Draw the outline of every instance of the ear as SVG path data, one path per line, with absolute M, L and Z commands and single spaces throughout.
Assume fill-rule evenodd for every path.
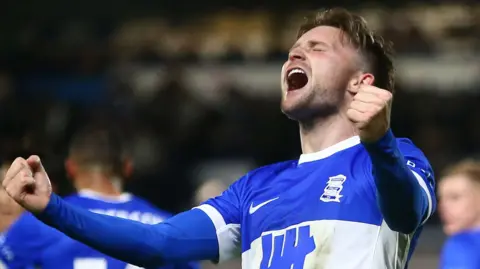
M 130 159 L 126 159 L 124 162 L 123 167 L 123 173 L 125 178 L 130 178 L 133 173 L 133 169 L 134 167 L 133 163 Z
M 68 177 L 72 179 L 78 174 L 78 165 L 72 159 L 68 158 L 67 158 L 64 163 L 66 172 Z
M 350 81 L 348 89 L 349 92 L 354 95 L 358 92 L 361 85 L 373 85 L 374 81 L 375 78 L 374 78 L 373 74 L 369 73 L 360 73 L 351 80 Z

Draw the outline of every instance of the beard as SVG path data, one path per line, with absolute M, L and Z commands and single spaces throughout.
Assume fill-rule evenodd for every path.
M 338 113 L 344 99 L 343 91 L 340 96 L 339 91 L 319 90 L 315 90 L 304 96 L 300 96 L 295 100 L 287 100 L 289 99 L 282 100 L 281 106 L 281 110 L 289 119 L 304 123 L 316 120 L 320 118 L 326 118 Z

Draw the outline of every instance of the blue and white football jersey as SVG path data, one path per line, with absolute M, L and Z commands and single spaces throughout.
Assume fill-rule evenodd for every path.
M 10 269 L 31 269 L 35 268 L 50 269 L 134 269 L 139 267 L 127 264 L 122 261 L 112 258 L 68 237 L 60 232 L 42 223 L 29 213 L 24 213 L 0 239 L 0 269 L 5 269 L 1 266 Z M 74 195 L 65 198 L 66 201 L 77 206 L 85 208 L 97 213 L 119 217 L 150 224 L 156 224 L 171 216 L 169 213 L 160 210 L 144 200 L 127 193 L 115 198 L 106 198 L 88 190 L 84 190 Z M 161 267 L 167 269 L 188 269 L 199 268 L 197 263 L 174 265 Z
M 285 268 L 304 269 L 320 268 L 333 269 L 401 269 L 406 268 L 409 258 L 415 247 L 421 227 L 411 234 L 404 234 L 393 231 L 386 224 L 378 206 L 370 157 L 358 137 L 353 137 L 319 152 L 301 155 L 299 160 L 282 162 L 259 168 L 249 173 L 234 183 L 220 196 L 209 200 L 198 207 L 210 217 L 216 227 L 220 251 L 219 260 L 223 261 L 241 253 L 243 269 Z M 419 184 L 426 193 L 429 206 L 425 222 L 436 207 L 432 169 L 423 153 L 407 139 L 396 139 L 399 147 Z

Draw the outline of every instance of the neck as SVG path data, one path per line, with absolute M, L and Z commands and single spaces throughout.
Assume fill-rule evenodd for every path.
M 0 215 L 0 233 L 2 233 L 4 232 L 17 220 L 21 213 L 21 211 L 17 212 L 5 213 L 2 212 Z
M 357 135 L 357 134 L 352 124 L 346 117 L 339 114 L 335 114 L 327 117 L 317 118 L 310 121 L 300 123 L 300 131 L 301 145 L 303 154 L 306 154 L 320 151 L 338 143 L 351 137 Z
M 120 179 L 115 179 L 108 177 L 103 174 L 99 173 L 85 173 L 77 176 L 74 180 L 74 186 L 77 191 L 83 190 L 87 189 L 98 193 L 106 196 L 110 196 L 114 197 L 122 195 L 122 189 Z
M 15 222 L 19 216 L 24 212 L 23 208 L 14 201 L 6 192 L 1 189 L 0 190 L 0 233 L 4 232 L 5 231 L 9 228 L 11 224 Z

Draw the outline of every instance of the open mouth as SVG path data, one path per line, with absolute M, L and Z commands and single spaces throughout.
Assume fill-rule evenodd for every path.
M 289 70 L 287 74 L 287 77 L 288 91 L 292 91 L 300 89 L 304 87 L 308 82 L 308 76 L 307 76 L 305 71 L 299 68 L 294 68 L 290 70 Z

